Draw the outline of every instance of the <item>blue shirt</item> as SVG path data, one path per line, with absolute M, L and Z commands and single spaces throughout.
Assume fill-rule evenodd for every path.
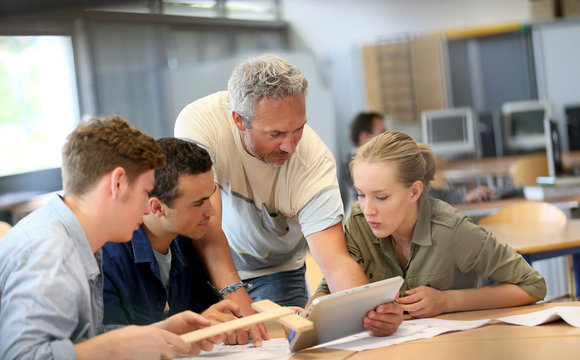
M 200 313 L 219 300 L 208 283 L 209 279 L 193 246 L 191 239 L 180 236 L 174 239 L 170 246 L 172 257 L 170 276 L 169 294 L 165 289 L 161 280 L 158 264 L 147 236 L 142 226 L 134 232 L 132 240 L 126 243 L 108 243 L 103 247 L 104 303 L 105 310 L 104 325 L 146 325 L 163 320 L 168 316 L 187 310 Z M 169 313 L 163 313 L 167 301 L 169 305 Z
M 100 266 L 100 250 L 94 255 L 85 234 L 76 217 L 59 196 L 54 196 L 47 205 L 35 211 L 20 221 L 3 240 L 0 249 L 0 357 L 4 359 L 76 359 L 76 353 L 73 344 L 86 340 L 98 334 L 102 324 L 103 311 L 102 296 L 102 278 Z

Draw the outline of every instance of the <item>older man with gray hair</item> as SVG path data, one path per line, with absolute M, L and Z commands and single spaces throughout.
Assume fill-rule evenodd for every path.
M 216 181 L 220 189 L 211 199 L 218 212 L 204 238 L 194 244 L 204 248 L 205 264 L 214 283 L 223 296 L 230 296 L 250 312 L 250 301 L 244 285 L 251 284 L 247 291 L 253 300 L 269 299 L 283 305 L 305 306 L 308 299 L 305 284 L 305 251 L 308 246 L 329 284 L 331 292 L 369 283 L 359 266 L 348 256 L 342 227 L 343 209 L 337 180 L 335 160 L 326 145 L 307 124 L 306 107 L 307 80 L 302 73 L 285 59 L 274 55 L 263 55 L 248 59 L 235 68 L 228 83 L 228 90 L 212 94 L 187 105 L 178 116 L 175 126 L 175 136 L 191 140 L 208 150 L 213 159 Z M 385 329 L 384 333 L 391 333 L 399 324 L 391 319 L 402 316 L 397 305 L 392 305 L 375 313 L 374 326 Z

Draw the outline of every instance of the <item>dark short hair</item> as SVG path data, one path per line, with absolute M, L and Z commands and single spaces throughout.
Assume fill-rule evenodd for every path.
M 102 119 L 93 118 L 85 122 L 81 122 L 68 136 L 62 151 L 62 158 L 63 162 L 62 169 L 63 187 L 65 194 L 71 194 L 82 195 L 94 186 L 103 176 L 117 167 L 121 167 L 125 170 L 130 183 L 147 171 L 164 165 L 165 157 L 153 138 L 132 127 L 126 120 L 116 114 Z
M 191 142 L 173 137 L 165 137 L 157 140 L 157 144 L 160 146 L 166 157 L 166 162 L 165 166 L 155 170 L 155 185 L 149 196 L 158 198 L 169 207 L 173 206 L 174 200 L 181 195 L 181 191 L 178 186 L 179 175 L 195 175 L 205 173 L 212 169 L 212 161 L 210 156 L 206 150 Z
M 359 135 L 362 131 L 366 131 L 372 134 L 372 126 L 374 118 L 378 118 L 382 119 L 383 115 L 379 113 L 375 112 L 360 112 L 352 121 L 350 127 L 350 139 L 352 143 L 355 147 L 359 147 Z

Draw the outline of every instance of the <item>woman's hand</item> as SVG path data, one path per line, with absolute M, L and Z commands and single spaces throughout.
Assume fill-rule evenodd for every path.
M 419 287 L 405 291 L 405 297 L 400 297 L 397 301 L 403 310 L 408 312 L 412 316 L 416 318 L 429 317 L 439 315 L 447 311 L 446 307 L 447 305 L 446 295 L 444 291 L 440 291 L 428 286 L 419 286 Z

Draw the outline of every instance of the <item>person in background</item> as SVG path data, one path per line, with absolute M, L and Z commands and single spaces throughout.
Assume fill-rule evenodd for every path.
M 248 291 L 253 300 L 268 299 L 285 306 L 291 305 L 304 307 L 308 299 L 305 281 L 305 257 L 307 245 L 328 281 L 332 292 L 366 284 L 368 280 L 357 264 L 350 257 L 346 249 L 342 224 L 343 208 L 337 180 L 335 162 L 331 152 L 313 130 L 307 125 L 306 110 L 307 81 L 302 73 L 285 59 L 275 55 L 264 55 L 247 59 L 235 68 L 228 82 L 228 90 L 212 94 L 187 105 L 177 117 L 174 136 L 191 140 L 208 150 L 214 161 L 214 168 L 219 189 L 211 199 L 218 214 L 210 224 L 205 236 L 194 243 L 198 249 L 204 248 L 204 261 L 215 284 L 228 289 L 228 283 L 237 283 L 242 279 L 253 286 Z M 384 304 L 369 321 L 385 335 L 395 331 L 403 315 L 397 304 Z M 243 310 L 251 301 L 246 290 L 236 286 L 232 294 Z
M 56 195 L 43 207 L 33 212 L 18 222 L 4 239 L 0 251 L 0 354 L 7 359 L 149 359 L 172 358 L 182 353 L 192 354 L 211 349 L 213 343 L 221 341 L 221 336 L 190 344 L 185 343 L 179 335 L 212 324 L 210 320 L 188 310 L 148 326 L 131 326 L 101 334 L 103 314 L 103 279 L 101 271 L 101 247 L 108 242 L 124 242 L 130 240 L 133 231 L 140 226 L 143 214 L 149 213 L 147 200 L 154 183 L 154 169 L 164 164 L 165 157 L 154 139 L 133 128 L 123 119 L 115 115 L 103 120 L 95 119 L 79 124 L 68 137 L 62 152 L 62 172 L 64 196 Z
M 445 202 L 429 197 L 427 190 L 435 172 L 434 155 L 426 145 L 418 143 L 402 132 L 388 131 L 375 137 L 357 151 L 351 163 L 351 169 L 358 198 L 345 225 L 345 235 L 349 252 L 362 268 L 371 282 L 397 276 L 404 277 L 401 297 L 397 300 L 401 307 L 414 317 L 429 317 L 449 312 L 524 305 L 543 299 L 546 294 L 546 284 L 542 276 L 508 245 L 497 241 L 493 235 L 484 228 L 475 224 L 466 216 Z M 499 284 L 480 287 L 482 279 L 491 279 Z M 323 282 L 317 291 L 324 293 L 328 292 Z
M 354 151 L 349 156 L 345 165 L 345 173 L 348 181 L 351 186 L 353 197 L 356 198 L 356 192 L 352 187 L 352 179 L 349 167 L 350 159 L 355 151 L 375 136 L 383 133 L 386 129 L 382 114 L 375 112 L 361 112 L 355 116 L 350 125 L 350 139 L 354 147 Z M 463 188 L 457 189 L 438 189 L 432 188 L 429 190 L 431 196 L 445 201 L 451 204 L 488 201 L 494 192 L 487 186 L 481 185 L 469 190 Z
M 104 298 L 104 324 L 109 328 L 127 325 L 144 325 L 164 320 L 168 317 L 186 310 L 197 312 L 208 318 L 221 322 L 235 319 L 240 316 L 239 307 L 232 300 L 224 300 L 218 304 L 219 298 L 212 286 L 192 242 L 205 234 L 210 220 L 217 213 L 209 200 L 216 190 L 210 156 L 205 150 L 188 141 L 175 138 L 162 138 L 157 141 L 166 158 L 166 165 L 155 170 L 155 185 L 149 196 L 150 212 L 143 216 L 143 223 L 134 233 L 131 241 L 123 243 L 108 242 L 103 248 Z M 245 331 L 237 331 L 228 335 L 228 343 L 247 343 L 249 334 Z M 254 326 L 252 331 L 259 331 Z

